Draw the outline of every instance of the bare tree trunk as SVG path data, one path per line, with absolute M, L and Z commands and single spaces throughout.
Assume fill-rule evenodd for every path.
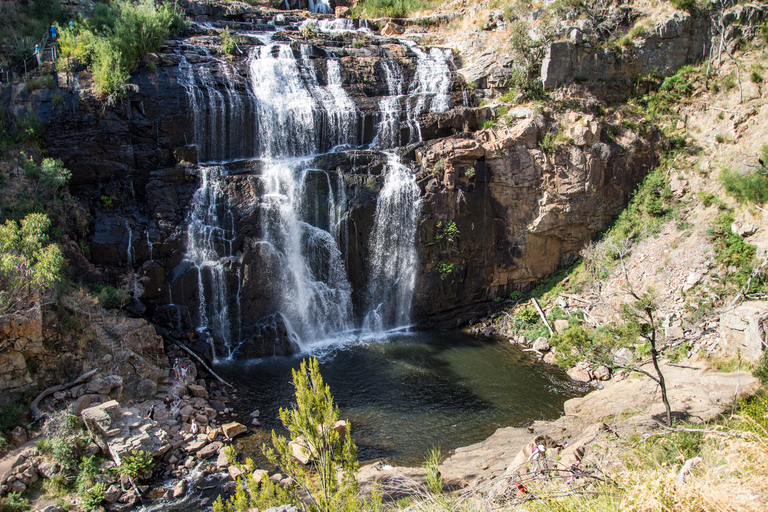
M 665 407 L 666 415 L 666 420 L 667 426 L 671 427 L 672 423 L 671 411 L 671 407 L 668 399 L 666 386 L 664 377 L 660 369 L 658 362 L 658 352 L 656 346 L 656 326 L 652 311 L 646 308 L 646 314 L 650 321 L 651 331 L 649 339 L 651 346 L 651 353 L 653 365 L 658 377 L 658 383 L 661 389 L 662 401 Z

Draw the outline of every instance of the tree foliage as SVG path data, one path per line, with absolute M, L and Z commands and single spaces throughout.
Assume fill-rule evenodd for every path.
M 292 409 L 280 409 L 281 421 L 290 434 L 289 438 L 272 431 L 272 447 L 263 446 L 265 456 L 294 482 L 287 486 L 278 485 L 265 477 L 255 478 L 252 461 L 247 460 L 245 466 L 246 477 L 242 480 L 234 495 L 225 501 L 220 497 L 214 505 L 214 512 L 237 512 L 256 507 L 261 509 L 288 503 L 313 512 L 344 512 L 360 510 L 379 509 L 381 496 L 374 493 L 369 501 L 358 497 L 358 486 L 355 476 L 358 467 L 356 446 L 351 437 L 349 423 L 339 422 L 339 409 L 335 406 L 328 386 L 323 381 L 316 358 L 302 361 L 299 371 L 293 370 L 293 379 L 297 404 Z
M 9 220 L 0 226 L 0 315 L 25 308 L 36 295 L 51 288 L 60 280 L 63 257 L 57 244 L 48 243 L 47 231 L 50 226 L 50 222 L 47 216 L 41 213 L 28 214 L 21 222 Z

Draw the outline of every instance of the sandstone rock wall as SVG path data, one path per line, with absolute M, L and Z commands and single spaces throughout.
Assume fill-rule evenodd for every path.
M 600 123 L 592 116 L 583 116 L 573 113 L 565 121 L 564 131 L 573 135 L 574 144 L 561 145 L 549 155 L 538 147 L 546 131 L 546 121 L 540 116 L 520 120 L 512 126 L 483 130 L 462 138 L 453 137 L 432 141 L 416 152 L 423 170 L 420 183 L 425 192 L 419 236 L 419 258 L 422 268 L 414 306 L 416 318 L 443 321 L 450 319 L 454 325 L 468 320 L 484 310 L 483 303 L 517 290 L 527 289 L 562 265 L 574 262 L 584 244 L 596 233 L 605 228 L 624 207 L 636 185 L 655 162 L 657 133 L 651 132 L 642 138 L 625 129 L 614 143 L 601 142 Z M 438 221 L 442 224 L 453 221 L 459 231 L 454 240 L 435 243 Z M 454 177 L 434 175 L 432 171 L 441 160 L 446 170 L 450 166 Z M 445 265 L 453 265 L 450 272 L 445 272 Z
M 718 50 L 720 39 L 713 28 L 713 20 L 708 14 L 700 13 L 694 16 L 684 13 L 677 13 L 670 18 L 659 22 L 644 36 L 633 41 L 626 47 L 599 48 L 579 36 L 552 44 L 542 64 L 541 77 L 544 86 L 551 89 L 566 83 L 585 81 L 594 82 L 601 81 L 630 80 L 636 77 L 653 73 L 669 75 L 684 65 L 702 61 L 707 57 L 712 49 Z M 761 4 L 738 5 L 728 11 L 724 17 L 726 27 L 726 40 L 731 47 L 756 36 L 759 26 L 768 16 L 768 6 Z

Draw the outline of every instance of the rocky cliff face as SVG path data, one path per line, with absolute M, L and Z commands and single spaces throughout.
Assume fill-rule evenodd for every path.
M 218 13 L 211 5 L 195 3 L 199 20 L 184 37 L 146 57 L 125 98 L 107 106 L 88 92 L 89 74 L 58 74 L 58 89 L 28 92 L 17 86 L 8 99 L 18 115 L 30 108 L 47 123 L 48 152 L 73 171 L 72 189 L 93 214 L 89 264 L 79 265 L 76 278 L 121 284 L 139 299 L 133 309 L 180 333 L 197 326 L 217 345 L 217 354 L 248 357 L 292 352 L 311 336 L 328 336 L 355 328 L 388 328 L 412 321 L 426 325 L 454 325 L 472 318 L 476 309 L 496 297 L 528 286 L 575 258 L 584 243 L 618 214 L 655 157 L 654 132 L 642 138 L 626 130 L 608 141 L 597 118 L 578 114 L 559 120 L 521 109 L 507 127 L 479 130 L 494 109 L 474 107 L 448 51 L 375 35 L 361 21 L 324 19 L 307 24 L 295 15 L 267 14 L 253 8 L 228 13 L 228 22 L 208 22 Z M 397 219 L 381 218 L 392 196 L 414 190 L 413 207 Z M 573 140 L 545 154 L 538 144 L 555 123 Z M 231 58 L 219 53 L 219 31 L 226 25 L 236 35 L 239 53 Z M 389 178 L 404 165 L 403 184 Z M 401 230 L 412 218 L 415 235 Z M 76 248 L 70 247 L 70 261 L 79 260 Z M 407 189 L 414 175 L 419 188 Z M 391 261 L 401 268 L 388 274 Z

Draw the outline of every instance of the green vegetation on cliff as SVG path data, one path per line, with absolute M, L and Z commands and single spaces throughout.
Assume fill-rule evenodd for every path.
M 96 4 L 95 11 L 91 17 L 78 20 L 73 27 L 62 30 L 60 40 L 60 65 L 85 65 L 93 74 L 93 80 L 98 91 L 104 94 L 110 94 L 121 91 L 132 73 L 137 67 L 141 59 L 146 53 L 156 51 L 166 39 L 179 31 L 184 26 L 180 10 L 175 4 L 163 3 L 156 5 L 150 0 L 143 0 L 137 4 L 124 0 L 115 2 Z

